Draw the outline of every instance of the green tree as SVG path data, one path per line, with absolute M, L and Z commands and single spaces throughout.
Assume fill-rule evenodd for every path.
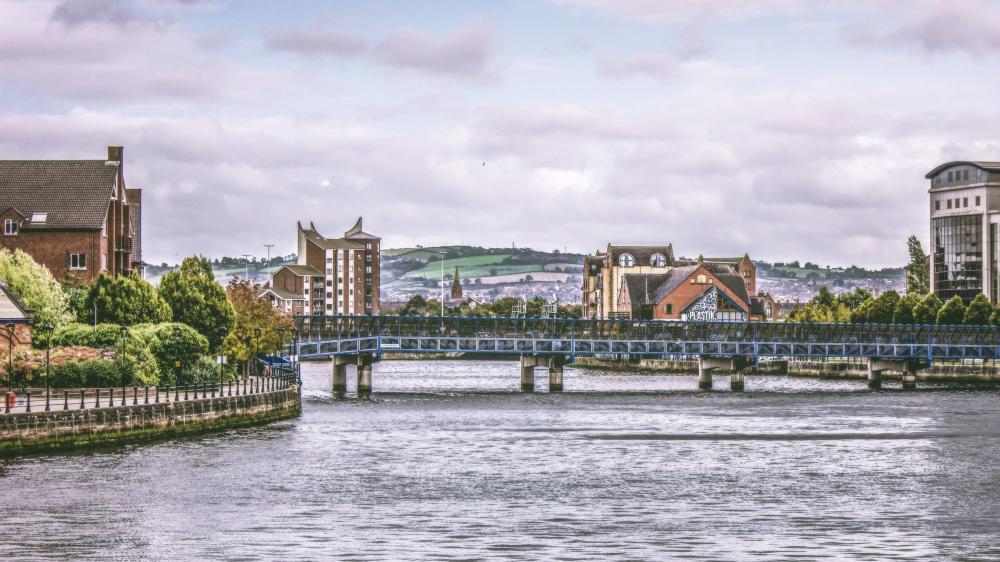
M 34 324 L 41 327 L 50 322 L 56 328 L 72 322 L 67 296 L 60 285 L 45 266 L 39 264 L 28 254 L 20 250 L 11 251 L 7 249 L 0 249 L 0 277 L 34 314 Z M 40 329 L 36 334 L 35 343 L 44 345 L 46 336 Z
M 990 324 L 996 326 L 1000 325 L 1000 302 L 994 308 L 991 313 L 990 320 Z
M 962 324 L 965 316 L 966 308 L 961 298 L 956 295 L 946 302 L 940 309 L 937 316 L 937 324 L 942 325 L 953 325 Z
M 916 236 L 910 236 L 908 240 L 908 249 L 910 260 L 906 268 L 906 289 L 908 294 L 912 294 L 923 295 L 929 293 L 929 258 L 924 252 L 921 244 L 919 240 Z
M 235 279 L 227 286 L 226 290 L 235 312 L 235 326 L 224 339 L 223 351 L 232 361 L 247 362 L 255 356 L 274 351 L 291 340 L 293 321 L 274 309 L 266 299 L 258 298 L 252 285 L 246 280 Z
M 896 324 L 913 324 L 915 320 L 914 308 L 920 303 L 919 298 L 914 294 L 908 294 L 899 301 L 894 311 L 892 321 Z
M 937 315 L 942 306 L 942 302 L 935 294 L 929 293 L 921 299 L 919 303 L 914 308 L 914 321 L 918 324 L 935 324 L 937 321 Z
M 963 317 L 962 323 L 968 325 L 985 325 L 989 324 L 991 313 L 993 312 L 992 307 L 985 295 L 980 293 L 972 300 L 967 308 Z
M 890 290 L 884 293 L 877 298 L 864 301 L 861 306 L 852 311 L 851 317 L 851 321 L 857 323 L 891 323 L 897 306 L 901 298 L 897 292 Z
M 165 275 L 160 284 L 159 293 L 166 301 L 172 311 L 174 321 L 183 323 L 195 329 L 208 340 L 211 352 L 219 349 L 225 336 L 236 323 L 236 313 L 227 296 L 226 290 L 215 281 L 209 261 L 202 257 L 190 257 L 183 260 L 180 268 Z
M 159 323 L 171 320 L 172 312 L 170 307 L 153 286 L 140 277 L 137 272 L 127 276 L 119 276 L 113 280 L 102 274 L 90 288 L 84 303 L 85 309 L 89 311 L 95 311 L 99 322 L 132 325 L 143 323 Z

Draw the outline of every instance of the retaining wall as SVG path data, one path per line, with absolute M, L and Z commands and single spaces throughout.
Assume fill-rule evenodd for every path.
M 301 397 L 297 385 L 287 389 L 265 393 L 216 398 L 78 410 L 64 410 L 0 415 L 0 456 L 13 456 L 28 453 L 75 449 L 132 442 L 148 441 L 230 428 L 250 426 L 298 416 L 301 412 Z

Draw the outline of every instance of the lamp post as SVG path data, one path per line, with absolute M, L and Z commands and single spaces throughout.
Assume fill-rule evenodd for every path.
M 6 325 L 8 344 L 9 342 L 8 367 L 8 391 L 12 390 L 13 384 L 12 350 L 13 346 L 14 330 L 14 324 L 12 321 L 8 321 Z
M 258 353 L 258 343 L 262 332 L 261 328 L 257 327 L 253 331 L 254 336 L 253 340 L 254 344 L 253 346 L 252 361 L 252 373 L 256 374 L 255 373 L 256 369 L 256 361 Z
M 175 370 L 176 386 L 179 387 L 181 379 L 181 360 L 179 354 L 175 360 Z M 181 327 L 178 325 L 174 325 L 174 336 L 175 342 L 178 349 L 180 346 L 181 332 Z
M 226 326 L 220 326 L 219 331 L 221 338 L 220 342 L 219 355 L 219 382 L 220 396 L 222 391 L 223 385 L 223 376 L 224 356 L 221 341 L 223 341 L 228 334 L 229 330 Z
M 128 327 L 124 322 L 121 326 L 121 350 L 120 354 L 121 368 L 122 400 L 122 406 L 126 405 L 126 385 L 127 381 L 126 376 L 126 366 L 125 355 L 128 332 Z
M 47 322 L 44 327 L 49 337 L 46 347 L 46 399 L 45 410 L 46 412 L 50 411 L 50 359 L 51 337 L 53 328 L 52 324 Z

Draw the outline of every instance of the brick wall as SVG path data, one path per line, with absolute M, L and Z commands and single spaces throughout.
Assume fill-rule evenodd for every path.
M 656 303 L 653 315 L 654 319 L 673 320 L 680 319 L 683 309 L 689 305 L 710 286 L 717 287 L 736 302 L 741 302 L 740 298 L 721 282 L 703 265 L 698 268 L 673 291 L 662 300 Z M 705 275 L 707 280 L 712 280 L 712 284 L 691 283 L 690 279 L 696 279 L 700 275 Z M 668 304 L 672 305 L 672 312 L 668 314 L 665 309 Z
M 0 236 L 0 243 L 4 248 L 24 250 L 37 262 L 47 267 L 55 278 L 60 281 L 75 277 L 88 281 L 95 280 L 99 273 L 101 248 L 102 248 L 99 231 L 75 231 L 23 230 L 14 236 Z M 87 254 L 87 270 L 70 270 L 70 256 L 74 253 Z

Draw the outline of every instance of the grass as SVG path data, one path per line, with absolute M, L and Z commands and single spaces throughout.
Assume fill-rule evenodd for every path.
M 453 274 L 456 266 L 460 269 L 460 277 L 467 277 L 489 275 L 490 268 L 496 268 L 499 275 L 502 268 L 506 268 L 506 273 L 517 273 L 523 271 L 540 271 L 541 265 L 499 265 L 502 261 L 510 256 L 510 254 L 500 254 L 496 255 L 483 255 L 444 260 L 444 266 L 445 274 Z M 440 278 L 441 262 L 437 261 L 428 264 L 422 268 L 408 272 L 403 276 L 407 278 L 416 278 L 435 279 Z

